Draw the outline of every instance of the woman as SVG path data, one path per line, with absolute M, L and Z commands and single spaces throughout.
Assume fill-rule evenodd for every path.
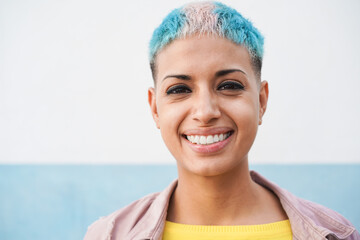
M 255 27 L 234 10 L 220 3 L 204 2 L 189 4 L 171 12 L 154 32 L 150 45 L 150 62 L 154 80 L 154 87 L 148 90 L 148 99 L 154 120 L 168 148 L 177 161 L 178 171 L 178 179 L 162 192 L 147 196 L 112 214 L 95 222 L 89 229 L 84 239 L 273 239 L 360 239 L 359 234 L 349 222 L 337 213 L 316 204 L 298 198 L 265 179 L 257 173 L 248 171 L 248 153 L 252 145 L 266 109 L 268 97 L 268 83 L 261 80 L 261 67 L 263 52 L 263 37 Z

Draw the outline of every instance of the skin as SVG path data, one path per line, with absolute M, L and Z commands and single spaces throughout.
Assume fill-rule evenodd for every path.
M 261 123 L 266 109 L 268 97 L 268 83 L 257 79 L 252 67 L 248 51 L 244 47 L 237 45 L 226 39 L 212 36 L 193 36 L 185 39 L 179 39 L 174 41 L 159 52 L 156 61 L 157 66 L 156 87 L 148 89 L 148 99 L 153 117 L 156 125 L 160 130 L 165 143 L 177 162 L 179 179 L 177 187 L 170 201 L 168 211 L 167 220 L 179 223 L 201 225 L 247 225 L 269 223 L 288 219 L 278 199 L 273 193 L 254 182 L 250 177 L 248 165 L 248 153 L 255 139 L 258 127 Z M 224 144 L 201 146 L 189 142 L 184 135 L 206 135 L 231 132 L 231 135 Z

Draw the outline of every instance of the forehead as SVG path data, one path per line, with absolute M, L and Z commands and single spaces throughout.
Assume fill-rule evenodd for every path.
M 250 77 L 254 77 L 254 73 L 251 64 L 250 56 L 246 48 L 240 45 L 234 43 L 227 39 L 215 36 L 197 36 L 188 37 L 184 39 L 177 39 L 171 43 L 159 52 L 156 59 L 157 71 L 157 80 L 168 74 L 209 74 L 223 69 L 240 68 Z

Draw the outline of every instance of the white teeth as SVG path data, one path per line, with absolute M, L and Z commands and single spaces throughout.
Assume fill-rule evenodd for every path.
M 208 136 L 196 135 L 188 135 L 186 136 L 187 140 L 191 142 L 191 143 L 204 145 L 211 144 L 221 141 L 225 140 L 226 139 L 230 136 L 230 132 L 225 134 L 206 135 Z
M 206 142 L 207 144 L 211 144 L 214 143 L 214 137 L 210 135 L 208 137 L 207 135 Z
M 199 137 L 197 134 L 193 139 L 192 143 L 200 144 L 199 143 Z
M 224 140 L 224 135 L 222 134 L 219 135 L 219 140 L 222 141 Z

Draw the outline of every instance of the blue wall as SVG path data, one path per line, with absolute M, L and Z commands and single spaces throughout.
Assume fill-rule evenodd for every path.
M 176 166 L 155 165 L 26 165 L 0 165 L 0 239 L 5 240 L 35 239 L 58 240 L 82 239 L 88 226 L 100 217 L 106 215 L 151 192 L 160 191 L 177 177 Z M 360 165 L 255 165 L 250 167 L 266 177 L 299 196 L 324 205 L 337 211 L 353 222 L 358 230 L 360 226 Z

